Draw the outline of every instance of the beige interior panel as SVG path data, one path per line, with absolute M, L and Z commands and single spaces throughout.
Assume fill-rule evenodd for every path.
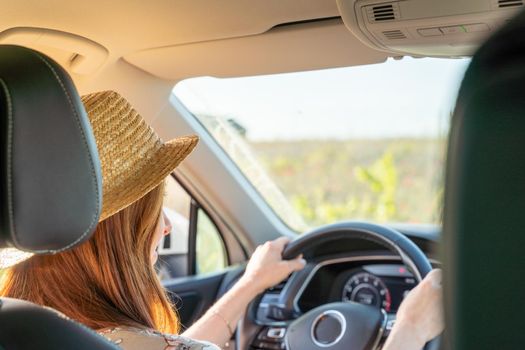
M 115 63 L 125 57 L 126 61 L 155 76 L 174 81 L 188 77 L 202 75 L 235 76 L 297 71 L 377 62 L 384 59 L 384 55 L 374 51 L 355 39 L 340 23 L 307 24 L 279 26 L 284 23 L 293 23 L 340 16 L 335 0 L 239 0 L 223 1 L 201 0 L 160 0 L 150 1 L 106 0 L 76 1 L 50 0 L 45 1 L 29 0 L 4 2 L 0 14 L 0 35 L 7 35 L 18 28 L 37 28 L 82 38 L 107 50 L 107 56 L 101 64 L 82 55 L 71 60 L 75 52 L 64 48 L 33 44 L 35 48 L 58 60 L 81 86 L 108 74 Z M 26 45 L 21 37 L 12 37 L 10 43 Z
M 81 94 L 107 90 L 113 90 L 118 92 L 131 102 L 135 109 L 150 123 L 160 110 L 164 108 L 168 101 L 173 86 L 173 82 L 160 79 L 122 60 L 118 60 L 109 67 L 100 72 L 94 79 L 77 79 L 75 82 L 78 89 Z
M 95 72 L 107 59 L 108 53 L 106 49 L 94 42 L 83 37 L 60 31 L 38 28 L 28 28 L 23 27 L 9 29 L 0 33 L 0 44 L 9 44 L 22 45 L 39 51 L 43 51 L 52 57 L 64 67 L 77 74 L 84 75 Z
M 243 36 L 262 33 L 279 24 L 328 17 L 339 16 L 335 0 L 230 0 L 226 1 L 206 0 L 157 0 L 153 1 L 105 0 L 75 1 L 51 0 L 29 0 L 27 1 L 4 1 L 0 13 L 0 31 L 21 26 L 53 29 L 67 32 L 85 37 L 123 54 L 141 49 Z
M 340 19 L 336 19 L 279 27 L 260 35 L 153 49 L 127 55 L 124 59 L 134 65 L 152 74 L 166 79 L 179 80 L 194 76 L 209 76 L 226 77 L 320 69 L 381 62 L 385 60 L 388 55 L 367 47 L 350 34 Z

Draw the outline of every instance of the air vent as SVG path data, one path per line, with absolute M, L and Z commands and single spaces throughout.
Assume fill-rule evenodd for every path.
M 383 31 L 382 33 L 386 39 L 391 40 L 392 40 L 406 39 L 408 37 L 400 30 L 391 30 L 389 31 Z
M 498 0 L 498 8 L 506 8 L 523 6 L 523 0 Z
M 381 22 L 394 20 L 399 18 L 399 8 L 397 3 L 393 3 L 389 4 L 380 4 L 366 7 L 368 18 L 370 22 Z

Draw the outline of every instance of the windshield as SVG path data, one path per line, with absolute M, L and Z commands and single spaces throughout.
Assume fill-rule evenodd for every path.
M 176 85 L 173 92 L 204 126 L 230 156 L 261 195 L 286 224 L 298 231 L 339 220 L 360 219 L 378 222 L 421 223 L 438 224 L 441 220 L 445 152 L 450 119 L 460 81 L 468 63 L 467 59 L 421 59 L 405 58 L 401 60 L 389 60 L 382 64 L 274 75 L 221 79 L 207 77 L 187 79 Z

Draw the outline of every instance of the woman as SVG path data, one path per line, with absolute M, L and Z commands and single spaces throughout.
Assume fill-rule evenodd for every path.
M 83 101 L 90 118 L 100 155 L 103 175 L 103 208 L 100 221 L 92 238 L 80 246 L 58 254 L 34 256 L 9 269 L 5 275 L 0 290 L 1 296 L 18 298 L 51 307 L 96 330 L 125 349 L 217 349 L 216 344 L 223 346 L 231 337 L 236 324 L 249 302 L 258 294 L 281 281 L 291 273 L 302 269 L 306 263 L 301 257 L 288 261 L 282 261 L 281 254 L 288 240 L 281 238 L 258 247 L 252 256 L 242 278 L 200 319 L 179 337 L 180 326 L 173 306 L 158 280 L 153 266 L 157 258 L 156 248 L 163 234 L 168 234 L 172 226 L 162 212 L 164 189 L 163 179 L 191 152 L 197 141 L 196 137 L 183 137 L 164 143 L 121 96 L 113 92 L 104 92 L 84 96 Z M 441 331 L 439 273 L 434 271 L 410 293 L 400 308 L 397 322 L 384 349 L 418 349 Z

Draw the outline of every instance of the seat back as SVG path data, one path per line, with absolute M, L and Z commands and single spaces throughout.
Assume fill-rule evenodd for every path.
M 525 14 L 524 12 L 498 32 L 484 44 L 474 56 L 463 80 L 452 121 L 447 164 L 443 234 L 444 244 L 445 306 L 448 341 L 450 349 L 512 349 L 523 348 L 525 339 L 522 324 L 525 308 L 522 302 L 525 291 L 525 279 L 523 273 L 525 265 Z
M 58 313 L 53 309 L 41 307 L 31 303 L 15 299 L 5 298 L 0 298 L 0 349 L 11 350 L 71 350 L 116 350 L 121 348 L 82 324 L 75 322 Z
M 88 239 L 96 227 L 101 210 L 102 192 L 100 166 L 95 142 L 87 116 L 76 90 L 70 78 L 62 68 L 48 57 L 35 51 L 20 46 L 0 46 L 0 247 L 11 247 L 40 254 L 55 253 L 72 247 Z M 84 326 L 70 320 L 53 310 L 15 299 L 0 298 L 0 349 L 12 350 L 25 349 L 118 349 L 118 347 Z
M 86 113 L 74 86 L 66 72 L 51 59 L 37 52 L 20 46 L 0 46 L 0 200 L 0 247 L 8 246 L 39 253 L 53 253 L 72 247 L 88 238 L 98 223 L 102 198 L 100 166 L 95 142 Z

